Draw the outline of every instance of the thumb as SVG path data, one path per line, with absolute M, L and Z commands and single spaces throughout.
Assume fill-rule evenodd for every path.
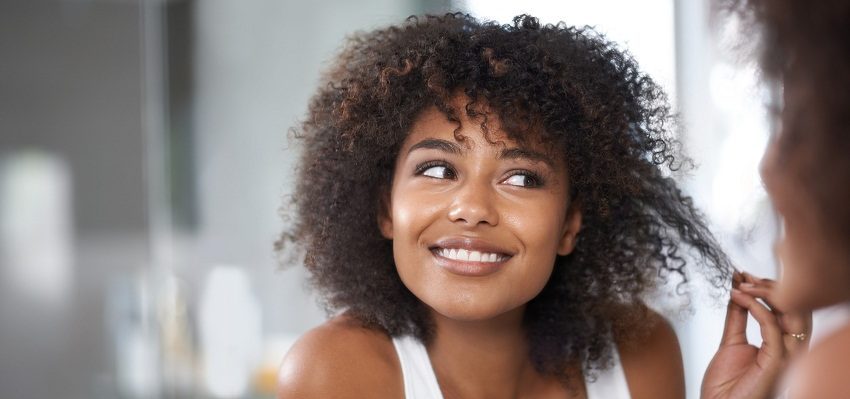
M 737 304 L 730 298 L 727 309 L 724 327 L 721 342 L 721 346 L 730 345 L 747 344 L 746 327 L 747 327 L 748 313 L 747 309 Z

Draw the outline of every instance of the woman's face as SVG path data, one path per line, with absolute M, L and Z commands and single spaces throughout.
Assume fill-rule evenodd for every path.
M 821 214 L 829 210 L 819 209 L 802 183 L 800 166 L 814 155 L 796 148 L 786 156 L 780 152 L 779 144 L 775 138 L 770 143 L 762 161 L 761 170 L 763 180 L 768 193 L 783 222 L 783 231 L 775 246 L 776 253 L 781 265 L 781 277 L 777 297 L 783 309 L 811 310 L 850 300 L 850 266 L 847 262 L 847 249 L 842 241 L 823 227 Z
M 394 259 L 401 280 L 414 295 L 439 314 L 457 320 L 485 320 L 521 307 L 538 294 L 549 279 L 557 254 L 566 255 L 572 251 L 582 220 L 577 207 L 568 206 L 568 178 L 563 159 L 550 159 L 542 146 L 518 146 L 498 129 L 498 119 L 491 114 L 488 121 L 491 143 L 486 139 L 479 122 L 462 116 L 459 132 L 464 139 L 458 142 L 455 137 L 456 125 L 433 106 L 417 118 L 397 157 L 391 194 L 379 224 L 384 236 L 393 240 Z M 462 110 L 463 101 L 455 104 Z

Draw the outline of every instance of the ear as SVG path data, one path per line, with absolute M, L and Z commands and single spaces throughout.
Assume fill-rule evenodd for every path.
M 378 226 L 381 233 L 384 238 L 391 240 L 393 239 L 393 225 L 391 213 L 391 196 L 387 189 L 381 196 L 378 206 L 377 219 Z
M 582 226 L 582 215 L 579 203 L 574 201 L 568 207 L 564 225 L 564 231 L 560 240 L 557 251 L 558 255 L 565 256 L 570 254 L 574 250 L 576 243 L 578 234 Z

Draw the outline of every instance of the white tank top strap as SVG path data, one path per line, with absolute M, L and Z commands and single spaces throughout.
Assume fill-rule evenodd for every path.
M 408 336 L 393 337 L 392 341 L 397 353 L 400 363 L 403 376 L 405 399 L 443 399 L 436 376 L 424 345 L 414 337 Z M 587 399 L 631 399 L 625 376 L 617 351 L 613 350 L 613 367 L 599 372 L 594 381 L 586 381 Z
M 622 367 L 616 346 L 612 352 L 613 364 L 611 368 L 598 372 L 594 381 L 585 380 L 586 383 L 587 399 L 631 399 L 624 371 Z
M 400 363 L 403 376 L 405 399 L 441 399 L 443 398 L 432 366 L 425 347 L 419 340 L 411 336 L 403 336 L 401 337 L 393 337 L 393 341 Z

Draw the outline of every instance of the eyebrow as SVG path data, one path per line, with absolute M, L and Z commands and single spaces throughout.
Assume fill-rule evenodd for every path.
M 453 154 L 460 155 L 462 152 L 461 148 L 456 144 L 445 140 L 437 139 L 425 139 L 415 144 L 408 150 L 408 154 L 412 153 L 414 150 L 421 149 L 434 149 Z
M 542 162 L 554 168 L 554 163 L 550 157 L 542 153 L 527 148 L 515 147 L 502 150 L 498 158 L 501 159 L 526 160 L 534 162 Z M 458 144 L 448 141 L 440 139 L 434 139 L 432 138 L 423 140 L 413 145 L 408 151 L 409 154 L 418 149 L 433 149 L 457 155 L 461 155 L 463 151 Z
M 513 159 L 528 160 L 534 162 L 542 162 L 554 168 L 554 163 L 550 157 L 542 153 L 525 148 L 515 147 L 516 148 L 503 149 L 499 157 L 501 159 Z

